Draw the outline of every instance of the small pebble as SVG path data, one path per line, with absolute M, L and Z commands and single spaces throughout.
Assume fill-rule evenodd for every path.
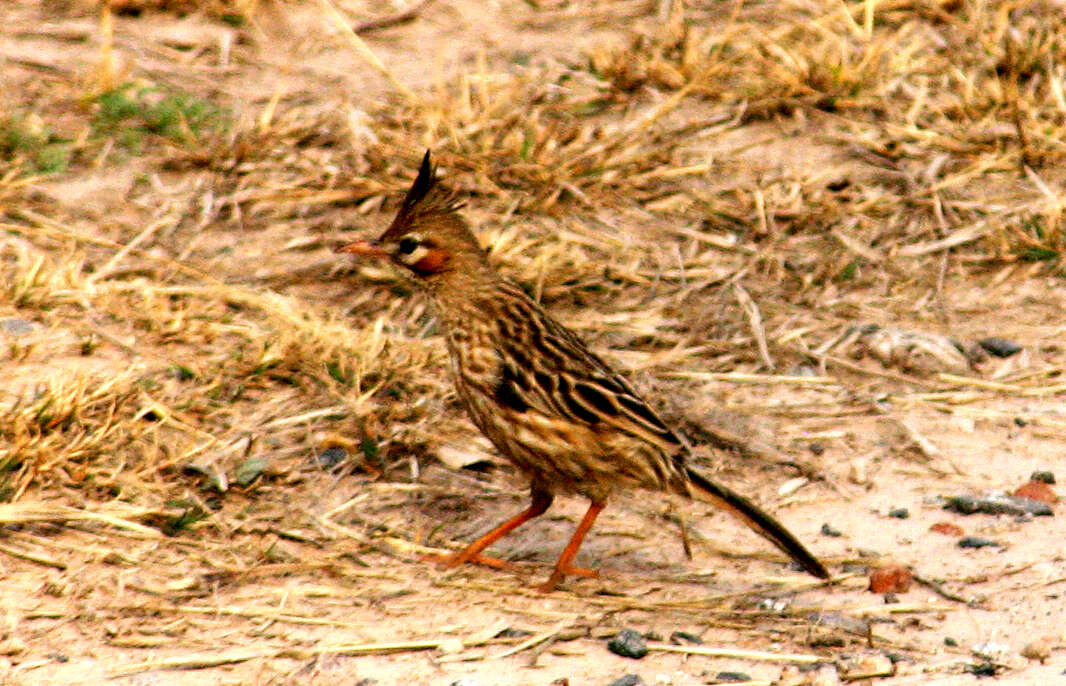
M 638 674 L 627 674 L 609 683 L 609 686 L 645 686 L 645 683 Z
M 1044 663 L 1051 656 L 1051 649 L 1047 641 L 1042 639 L 1038 639 L 1025 645 L 1021 651 L 1021 655 L 1027 659 L 1034 660 Z
M 631 629 L 622 629 L 617 635 L 608 642 L 608 649 L 612 652 L 618 655 L 635 659 L 640 659 L 646 656 L 648 652 L 647 644 L 643 636 L 638 632 Z
M 347 457 L 347 451 L 339 447 L 330 447 L 320 452 L 315 456 L 315 460 L 318 465 L 331 468 L 337 465 Z
M 812 442 L 808 447 L 811 453 L 817 456 L 821 456 L 825 451 L 825 447 L 822 443 L 816 442 Z
M 874 593 L 882 594 L 891 593 L 902 593 L 908 591 L 913 581 L 913 577 L 910 571 L 902 566 L 897 565 L 873 570 L 870 575 L 869 590 Z
M 889 517 L 900 519 L 909 519 L 909 510 L 906 508 L 896 508 L 889 511 L 888 514 Z
M 27 335 L 33 332 L 34 326 L 32 322 L 17 318 L 8 318 L 4 319 L 0 319 L 0 331 L 12 337 L 18 337 Z
M 532 632 L 524 630 L 507 627 L 494 636 L 497 638 L 524 638 L 532 635 Z
M 1015 425 L 1021 428 L 1028 426 L 1028 422 L 1025 418 L 1021 417 L 1014 417 L 1013 421 Z
M 992 540 L 974 536 L 968 536 L 959 540 L 957 544 L 959 548 L 972 548 L 977 549 L 985 547 L 1000 547 L 999 543 Z
M 1045 483 L 1053 486 L 1056 482 L 1053 472 L 1049 471 L 1034 471 L 1030 477 L 1030 481 L 1036 481 Z
M 787 598 L 764 598 L 757 602 L 757 606 L 762 610 L 781 613 L 788 609 L 789 605 L 791 604 L 791 600 Z
M 995 676 L 997 672 L 997 668 L 995 664 L 990 662 L 978 662 L 980 663 L 969 664 L 964 667 L 964 671 L 979 677 Z
M 1026 498 L 1049 505 L 1053 505 L 1058 502 L 1058 497 L 1054 489 L 1048 483 L 1033 480 L 1026 483 L 1015 490 L 1012 495 L 1016 497 Z
M 676 631 L 671 634 L 670 639 L 671 643 L 679 645 L 685 643 L 696 645 L 701 645 L 703 642 L 699 636 L 689 632 L 681 631 Z
M 839 661 L 841 678 L 846 681 L 853 681 L 885 676 L 891 676 L 894 672 L 894 665 L 890 659 L 884 655 L 878 654 L 869 654 L 848 658 L 844 658 Z
M 1028 514 L 1036 516 L 1053 516 L 1053 510 L 1046 504 L 1028 499 L 1004 495 L 996 495 L 976 496 L 967 494 L 947 498 L 944 508 L 950 510 L 969 515 L 974 513 L 1019 515 Z
M 807 621 L 819 627 L 834 630 L 839 630 L 858 635 L 868 635 L 870 623 L 864 619 L 850 615 L 837 612 L 815 612 L 807 615 Z
M 990 354 L 1002 358 L 1009 357 L 1016 354 L 1022 350 L 1022 346 L 1012 341 L 997 337 L 987 337 L 978 341 L 979 345 Z
M 945 637 L 943 642 L 945 646 L 952 647 L 958 647 L 958 641 L 952 637 Z
M 983 641 L 972 646 L 972 651 L 975 656 L 988 660 L 1003 661 L 1010 655 L 1011 650 L 1009 646 L 1005 644 L 989 641 Z
M 717 673 L 714 678 L 714 683 L 735 683 L 751 681 L 752 679 L 748 674 L 740 672 L 724 671 Z
M 822 535 L 830 537 L 841 537 L 843 532 L 833 527 L 828 523 L 823 523 L 820 531 Z
M 964 530 L 956 524 L 948 522 L 937 522 L 930 526 L 930 531 L 950 536 L 960 537 L 964 534 Z

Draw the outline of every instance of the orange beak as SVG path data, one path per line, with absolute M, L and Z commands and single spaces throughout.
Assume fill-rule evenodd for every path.
M 360 240 L 345 245 L 336 249 L 335 253 L 345 253 L 376 258 L 386 258 L 390 255 L 375 241 L 371 240 Z

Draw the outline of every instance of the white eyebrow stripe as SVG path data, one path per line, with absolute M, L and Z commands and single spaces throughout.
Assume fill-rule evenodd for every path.
M 429 251 L 425 246 L 419 245 L 415 250 L 410 253 L 400 253 L 397 249 L 397 256 L 400 261 L 408 265 L 414 265 L 426 257 Z

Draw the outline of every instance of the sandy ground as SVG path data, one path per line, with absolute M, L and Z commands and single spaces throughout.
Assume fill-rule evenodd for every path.
M 485 475 L 457 473 L 431 463 L 412 484 L 408 475 L 337 477 L 303 459 L 299 479 L 271 483 L 250 498 L 235 492 L 221 505 L 233 554 L 188 532 L 174 538 L 137 531 L 107 531 L 83 522 L 15 525 L 0 542 L 0 684 L 325 684 L 604 685 L 631 673 L 649 684 L 715 684 L 723 672 L 744 673 L 756 684 L 782 679 L 782 663 L 753 657 L 714 657 L 655 648 L 641 661 L 614 655 L 606 641 L 622 627 L 653 635 L 653 645 L 669 645 L 675 631 L 697 635 L 703 647 L 811 656 L 854 677 L 849 659 L 892 657 L 894 674 L 871 679 L 877 684 L 1052 684 L 1066 679 L 1066 567 L 1063 519 L 946 513 L 939 496 L 1014 490 L 1040 469 L 1065 479 L 1062 394 L 1021 398 L 988 392 L 975 402 L 932 398 L 892 404 L 887 415 L 845 417 L 783 411 L 755 417 L 794 460 L 811 465 L 823 479 L 798 481 L 795 469 L 732 456 L 718 457 L 719 476 L 767 505 L 832 568 L 838 579 L 824 585 L 789 568 L 761 541 L 721 513 L 643 493 L 623 494 L 603 514 L 580 559 L 602 571 L 600 580 L 572 580 L 559 592 L 541 596 L 528 588 L 546 573 L 586 507 L 578 499 L 560 499 L 549 515 L 502 542 L 497 550 L 517 563 L 516 571 L 441 570 L 420 561 L 411 540 L 439 546 L 466 541 L 523 506 L 523 484 L 504 467 Z M 430 3 L 415 21 L 368 37 L 368 44 L 401 82 L 416 90 L 474 60 L 505 64 L 518 51 L 536 58 L 561 57 L 624 35 L 595 15 L 543 20 L 527 4 L 452 1 Z M 264 15 L 265 42 L 282 40 L 286 47 L 213 75 L 188 68 L 191 82 L 223 78 L 227 95 L 254 111 L 278 88 L 294 98 L 356 92 L 369 103 L 389 86 L 362 59 L 336 42 L 316 40 L 322 18 L 310 4 L 279 17 Z M 951 276 L 944 289 L 961 340 L 995 334 L 1021 342 L 1033 368 L 1063 367 L 1066 288 L 1056 279 L 973 280 Z M 32 3 L 12 3 L 1 9 L 0 50 L 7 74 L 29 84 L 45 64 L 58 79 L 92 71 L 98 18 L 91 14 L 49 17 Z M 120 209 L 138 172 L 132 168 L 39 182 L 68 216 L 108 237 L 117 223 L 136 225 L 140 211 Z M 174 73 L 171 52 L 146 50 L 161 36 L 230 41 L 231 30 L 199 16 L 148 15 L 116 20 L 117 53 L 141 71 Z M 818 404 L 837 391 L 716 380 L 693 407 Z M 773 165 L 802 163 L 762 132 L 716 142 L 715 154 Z M 888 598 L 867 590 L 869 567 L 907 565 L 923 582 Z M 942 521 L 1000 545 L 973 550 L 958 547 L 959 537 L 929 531 Z M 263 243 L 250 240 L 243 260 L 267 272 L 293 266 L 261 252 Z M 675 519 L 679 513 L 690 523 L 694 555 L 686 560 Z M 295 291 L 311 300 L 334 300 L 343 290 L 334 285 Z M 93 359 L 105 368 L 129 363 L 114 350 Z M 69 333 L 59 320 L 46 333 L 53 342 Z M 966 671 L 982 664 L 995 675 L 983 678 Z M 619 215 L 614 221 L 638 232 L 634 219 Z M 35 375 L 56 360 L 16 371 Z M 915 435 L 926 441 L 924 454 L 912 445 Z M 326 514 L 350 530 L 323 524 Z M 13 57 L 36 63 L 27 73 Z M 864 359 L 874 375 L 884 368 Z M 888 515 L 903 507 L 908 518 Z
M 613 655 L 605 644 L 617 628 L 631 628 L 667 639 L 678 630 L 698 635 L 707 647 L 816 655 L 832 663 L 848 655 L 893 655 L 898 675 L 877 682 L 897 684 L 965 684 L 978 678 L 958 673 L 978 648 L 1007 651 L 993 659 L 1010 667 L 996 680 L 1003 683 L 1054 683 L 1066 668 L 1062 647 L 1064 569 L 1057 543 L 1064 532 L 1057 516 L 1020 522 L 1011 517 L 944 513 L 935 496 L 1010 489 L 1036 470 L 1056 465 L 1062 444 L 1003 422 L 961 422 L 917 411 L 900 415 L 941 449 L 950 477 L 896 456 L 875 423 L 848 426 L 823 456 L 826 473 L 839 490 L 815 483 L 802 486 L 777 513 L 844 579 L 828 587 L 753 557 L 722 558 L 717 550 L 761 555 L 766 546 L 722 514 L 683 506 L 697 539 L 706 537 L 714 548 L 696 544 L 694 560 L 685 560 L 676 528 L 665 520 L 659 499 L 630 494 L 607 511 L 581 556 L 602 570 L 602 579 L 572 581 L 561 591 L 542 597 L 527 588 L 547 571 L 585 505 L 565 499 L 548 516 L 498 546 L 506 556 L 523 561 L 519 574 L 476 569 L 443 572 L 409 557 L 354 553 L 350 569 L 326 563 L 317 575 L 253 568 L 224 579 L 202 574 L 145 575 L 135 563 L 141 557 L 174 559 L 174 572 L 190 570 L 184 555 L 197 555 L 196 541 L 130 541 L 127 561 L 93 558 L 93 533 L 50 533 L 55 550 L 71 545 L 69 568 L 59 571 L 10 557 L 4 559 L 6 645 L 14 644 L 7 683 L 64 684 L 109 682 L 140 684 L 336 683 L 503 684 L 605 684 L 626 674 L 638 674 L 649 684 L 713 683 L 718 672 L 742 672 L 757 681 L 779 678 L 781 666 L 762 661 L 652 652 L 640 661 Z M 467 539 L 500 515 L 520 508 L 520 494 L 455 487 L 456 496 L 391 491 L 385 483 L 378 503 L 360 514 L 412 526 L 417 533 L 441 525 L 451 538 Z M 277 657 L 182 671 L 158 670 L 113 679 L 113 675 L 171 657 L 212 659 L 249 652 L 405 641 L 440 642 L 441 648 L 355 656 Z M 889 601 L 867 590 L 866 573 L 846 560 L 894 561 L 912 568 L 921 578 L 941 582 L 951 599 L 920 583 Z M 365 493 L 366 483 L 315 483 L 291 499 L 291 506 L 318 513 Z M 238 533 L 234 541 L 272 551 L 270 558 L 309 562 L 317 552 L 266 531 Z M 553 640 L 502 658 L 515 644 L 467 647 L 506 628 L 549 633 Z M 968 534 L 996 540 L 1002 547 L 963 551 L 954 537 L 928 531 L 937 522 L 954 522 Z M 751 490 L 769 499 L 789 477 L 769 470 Z M 1050 651 L 1045 663 L 1020 658 L 1019 653 L 1039 641 Z M 443 486 L 456 483 L 446 472 L 430 471 L 422 482 Z M 863 486 L 850 482 L 847 473 L 860 460 L 867 471 Z M 842 532 L 839 538 L 818 534 L 823 522 Z M 907 508 L 908 520 L 888 516 L 895 508 Z M 67 607 L 73 598 L 82 611 L 72 618 Z

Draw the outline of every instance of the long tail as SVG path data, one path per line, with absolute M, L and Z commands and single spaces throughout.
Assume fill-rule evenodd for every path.
M 730 512 L 786 553 L 809 573 L 819 578 L 828 579 L 830 574 L 819 560 L 789 531 L 775 519 L 746 498 L 700 474 L 690 467 L 685 467 L 687 476 L 692 487 L 691 497 L 709 502 Z

